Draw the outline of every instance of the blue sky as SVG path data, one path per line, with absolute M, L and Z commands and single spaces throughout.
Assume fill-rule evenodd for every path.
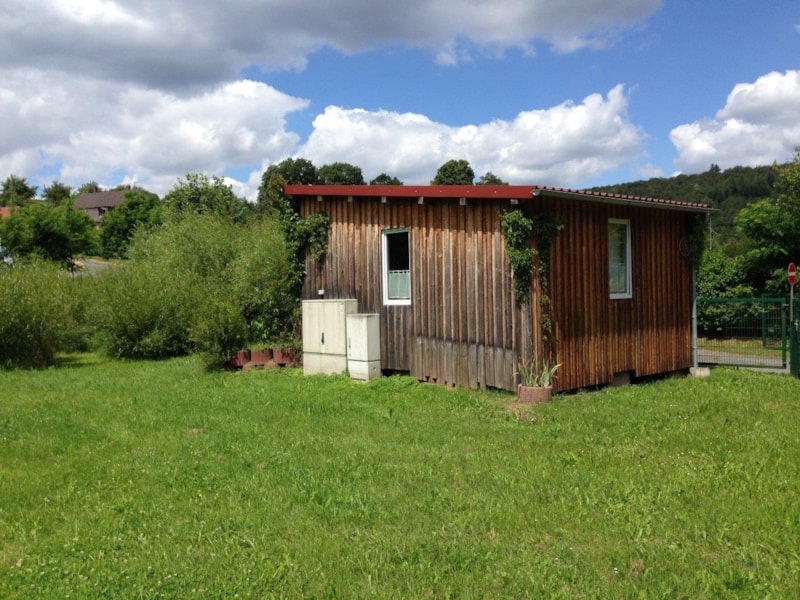
M 579 187 L 706 170 L 712 162 L 724 168 L 786 161 L 800 142 L 800 5 L 797 0 L 497 0 L 484 6 L 467 0 L 409 0 L 404 3 L 356 0 L 232 0 L 223 4 L 206 0 L 10 0 L 0 15 L 0 178 L 14 173 L 41 187 L 57 180 L 76 186 L 92 179 L 106 186 L 135 182 L 164 195 L 185 172 L 225 175 L 240 194 L 253 198 L 263 169 L 287 157 L 304 156 L 319 166 L 338 160 L 357 164 L 368 180 L 384 171 L 411 183 L 427 183 L 446 159 L 467 158 L 479 176 L 489 170 L 511 182 Z

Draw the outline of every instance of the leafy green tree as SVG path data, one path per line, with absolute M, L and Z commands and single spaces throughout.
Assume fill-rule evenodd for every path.
M 775 167 L 777 173 L 776 188 L 777 195 L 773 198 L 756 202 L 741 209 L 735 220 L 737 233 L 746 240 L 745 262 L 748 270 L 749 277 L 757 291 L 785 292 L 787 285 L 785 278 L 785 269 L 789 262 L 800 261 L 800 150 L 797 150 L 791 162 Z
M 164 198 L 165 217 L 171 220 L 179 220 L 187 215 L 194 214 L 204 214 L 224 216 L 235 222 L 241 223 L 247 220 L 249 211 L 245 201 L 235 195 L 230 185 L 226 184 L 222 178 L 214 176 L 210 179 L 204 174 L 189 173 L 184 179 L 178 181 L 175 186 Z
M 435 177 L 431 182 L 432 185 L 473 185 L 475 174 L 468 161 L 461 159 L 459 160 L 450 160 L 440 166 Z
M 72 198 L 72 187 L 57 181 L 54 181 L 50 186 L 44 186 L 43 193 L 43 197 L 51 207 L 55 207 Z
M 149 231 L 163 222 L 163 206 L 157 195 L 138 188 L 125 192 L 125 202 L 105 215 L 100 226 L 100 240 L 101 254 L 106 258 L 125 258 L 128 247 L 136 232 Z
M 83 184 L 75 190 L 75 196 L 77 196 L 86 193 L 95 193 L 103 191 L 102 187 L 95 181 L 91 181 Z
M 477 180 L 477 185 L 508 185 L 508 183 L 489 171 L 480 177 L 478 181 Z
M 287 184 L 296 184 L 309 185 L 319 183 L 318 171 L 311 161 L 303 158 L 288 158 L 275 165 L 270 165 L 262 176 L 262 184 L 268 183 L 270 178 L 275 175 L 280 175 Z
M 370 181 L 370 185 L 403 185 L 402 181 L 397 178 L 398 177 L 391 176 L 385 173 L 382 173 Z
M 0 206 L 25 206 L 31 202 L 36 196 L 37 187 L 28 185 L 26 179 L 12 174 L 3 182 L 0 188 Z
M 748 274 L 743 256 L 729 257 L 717 246 L 704 252 L 698 271 L 697 280 L 697 294 L 699 298 L 712 298 L 717 299 L 751 297 L 755 294 L 752 286 L 747 282 Z M 749 307 L 741 304 L 709 303 L 701 303 L 698 307 L 698 323 L 701 333 L 705 335 L 718 335 L 729 327 L 745 318 Z
M 96 235 L 93 222 L 86 214 L 66 204 L 53 208 L 40 204 L 34 204 L 16 211 L 0 225 L 0 238 L 13 255 L 23 257 L 32 255 L 55 261 L 69 261 L 78 255 L 93 253 L 96 248 Z
M 364 185 L 365 181 L 363 177 L 362 171 L 359 167 L 343 162 L 337 162 L 325 165 L 319 168 L 318 175 L 320 183 L 328 185 Z

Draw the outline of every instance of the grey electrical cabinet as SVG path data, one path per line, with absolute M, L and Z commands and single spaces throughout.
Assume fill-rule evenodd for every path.
M 320 374 L 332 374 L 341 373 L 347 370 L 347 325 L 346 321 L 347 315 L 357 312 L 357 299 L 340 299 L 338 300 L 308 300 L 302 302 L 303 367 L 305 375 Z
M 380 327 L 379 314 L 350 314 L 346 317 L 347 339 L 347 366 L 351 378 L 364 381 L 369 381 L 381 376 L 380 355 Z

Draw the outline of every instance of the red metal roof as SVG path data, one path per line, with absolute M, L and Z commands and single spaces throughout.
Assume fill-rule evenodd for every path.
M 294 196 L 348 197 L 441 198 L 502 199 L 524 201 L 529 201 L 536 197 L 557 197 L 617 204 L 627 204 L 642 205 L 692 212 L 711 212 L 709 205 L 673 200 L 641 197 L 588 190 L 580 190 L 534 185 L 399 185 L 375 186 L 369 185 L 285 185 L 284 191 L 287 195 Z

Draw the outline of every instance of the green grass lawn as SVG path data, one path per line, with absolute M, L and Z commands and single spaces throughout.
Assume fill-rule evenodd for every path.
M 450 390 L 397 377 L 360 385 L 340 377 L 305 378 L 297 371 L 201 374 L 193 358 L 160 362 L 118 362 L 78 355 L 59 368 L 42 371 L 0 371 L 0 598 L 314 597 L 605 598 L 793 598 L 800 588 L 800 381 L 784 376 L 716 369 L 709 379 L 678 379 L 557 398 L 552 404 L 519 410 L 510 395 Z

